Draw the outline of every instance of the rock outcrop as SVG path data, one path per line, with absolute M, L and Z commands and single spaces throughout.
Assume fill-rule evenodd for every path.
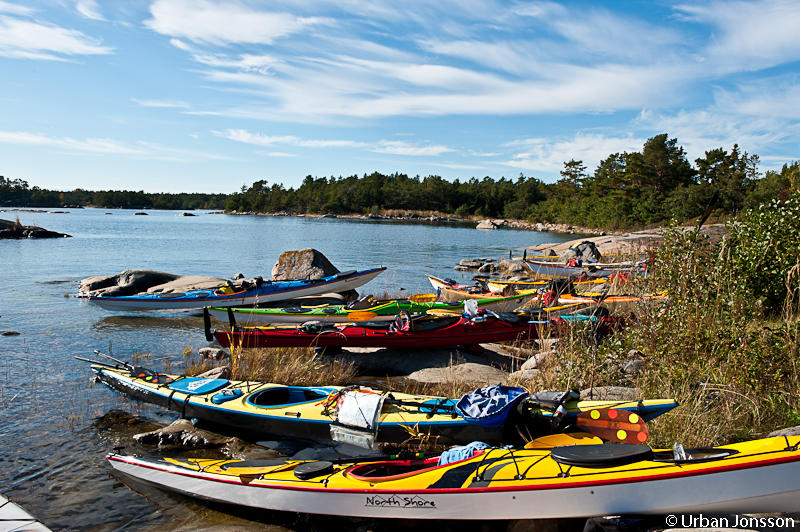
M 286 251 L 281 254 L 272 269 L 271 275 L 273 280 L 306 279 L 316 279 L 335 274 L 340 272 L 322 253 L 312 248 L 305 249 Z
M 14 222 L 0 219 L 0 239 L 44 238 L 57 238 L 70 237 L 70 235 L 47 230 L 37 226 L 26 226 L 21 224 L 18 220 Z
M 195 289 L 208 289 L 218 287 L 225 283 L 225 279 L 203 276 L 184 276 L 163 272 L 147 270 L 127 270 L 118 274 L 105 276 L 95 276 L 83 279 L 80 283 L 78 294 L 84 296 L 107 296 L 112 297 L 133 295 L 143 293 L 159 293 L 180 292 Z

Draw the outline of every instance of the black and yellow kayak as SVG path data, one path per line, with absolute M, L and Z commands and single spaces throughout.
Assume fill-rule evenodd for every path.
M 114 470 L 162 488 L 211 501 L 273 510 L 357 517 L 431 519 L 510 519 L 555 518 L 637 514 L 663 514 L 724 512 L 747 513 L 796 511 L 800 493 L 800 436 L 777 437 L 710 448 L 688 449 L 681 453 L 673 450 L 654 450 L 644 445 L 602 443 L 599 439 L 583 435 L 562 434 L 535 440 L 524 449 L 469 449 L 466 458 L 440 465 L 438 458 L 409 460 L 369 459 L 334 462 L 278 460 L 148 459 L 111 453 L 107 457 Z
M 130 397 L 149 402 L 180 413 L 182 417 L 193 418 L 262 435 L 278 435 L 317 439 L 330 439 L 330 424 L 337 418 L 331 403 L 344 387 L 338 386 L 301 387 L 254 381 L 241 381 L 180 376 L 154 372 L 140 367 L 116 367 L 94 364 L 90 367 L 99 380 L 114 390 Z M 509 434 L 517 435 L 516 427 L 523 424 L 531 434 L 549 432 L 556 401 L 542 399 L 545 395 L 541 393 L 533 396 L 519 408 L 506 426 L 485 426 L 463 417 L 455 408 L 457 400 L 443 397 L 378 391 L 365 387 L 358 387 L 364 393 L 382 394 L 384 400 L 376 422 L 378 441 L 397 443 L 406 441 L 412 432 L 437 436 L 440 443 L 457 444 L 478 440 L 499 443 Z M 615 408 L 635 413 L 648 420 L 677 407 L 673 399 L 659 399 L 636 401 L 589 401 L 572 399 L 564 403 L 566 423 L 592 408 Z

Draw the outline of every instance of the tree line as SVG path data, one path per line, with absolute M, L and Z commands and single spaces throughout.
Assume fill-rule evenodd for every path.
M 676 139 L 660 134 L 647 140 L 640 151 L 614 153 L 603 159 L 591 173 L 580 159 L 565 162 L 559 179 L 553 183 L 522 175 L 515 179 L 476 178 L 448 180 L 436 175 L 410 177 L 403 173 L 321 177 L 306 176 L 299 188 L 288 188 L 281 184 L 259 180 L 233 194 L 157 194 L 128 191 L 87 191 L 78 189 L 67 193 L 28 187 L 25 181 L 0 178 L 0 205 L 40 206 L 89 205 L 103 207 L 159 208 L 166 209 L 210 208 L 242 212 L 259 212 L 367 214 L 390 210 L 410 210 L 433 211 L 463 217 L 511 218 L 603 228 L 631 228 L 657 224 L 673 219 L 683 222 L 702 215 L 715 191 L 717 195 L 715 217 L 727 217 L 774 199 L 784 199 L 800 187 L 800 162 L 784 165 L 780 171 L 769 171 L 762 175 L 758 169 L 759 157 L 742 151 L 738 146 L 708 150 L 692 164 Z
M 202 209 L 223 209 L 228 194 L 180 193 L 146 193 L 142 191 L 113 190 L 91 191 L 78 188 L 71 191 L 60 191 L 43 189 L 36 186 L 30 187 L 27 181 L 19 179 L 10 179 L 0 176 L 0 206 L 37 207 L 75 207 L 92 206 L 106 208 L 156 209 L 179 210 Z

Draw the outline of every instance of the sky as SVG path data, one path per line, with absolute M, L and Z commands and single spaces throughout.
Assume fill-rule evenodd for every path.
M 691 162 L 713 148 L 739 148 L 760 157 L 761 172 L 800 159 L 800 4 L 797 0 L 574 2 L 471 0 L 296 0 L 288 3 L 248 0 L 0 0 L 0 175 L 50 189 L 120 189 L 173 192 L 233 192 L 260 179 L 296 188 L 306 175 L 339 177 L 377 172 L 464 179 L 529 176 L 553 183 L 566 160 L 582 160 L 590 171 L 611 153 L 641 150 L 644 140 L 664 132 L 684 147 Z

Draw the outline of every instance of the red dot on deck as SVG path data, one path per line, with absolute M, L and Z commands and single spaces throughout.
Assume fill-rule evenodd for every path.
M 639 432 L 636 436 L 639 441 L 643 443 L 643 442 L 647 440 L 647 434 L 646 434 L 643 432 Z
M 609 409 L 607 413 L 609 418 L 611 419 L 615 419 L 616 418 L 618 414 L 616 410 L 612 409 Z

